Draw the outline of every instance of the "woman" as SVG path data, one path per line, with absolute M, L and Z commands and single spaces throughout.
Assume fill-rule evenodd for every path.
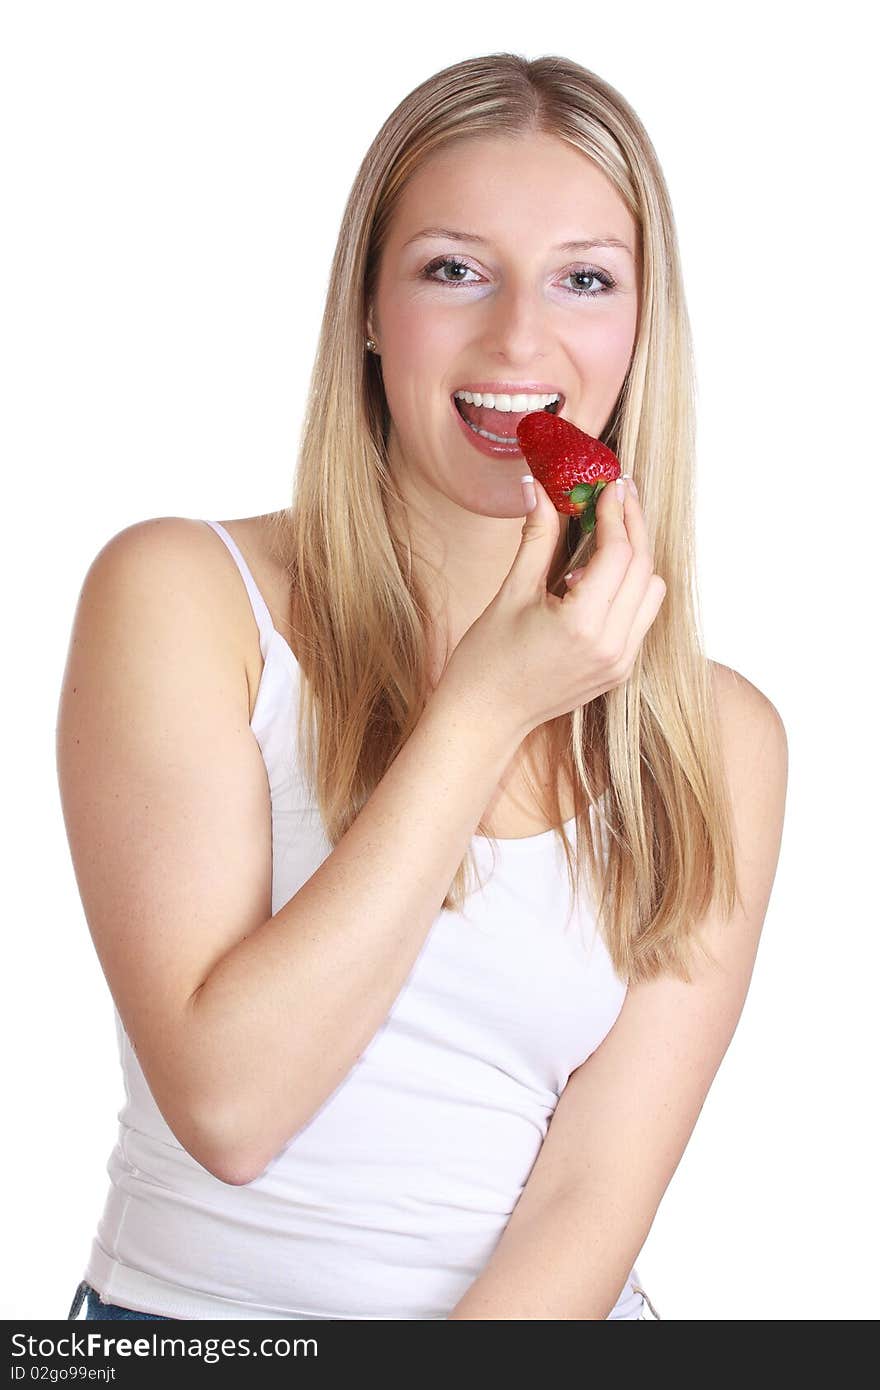
M 751 682 L 702 655 L 693 605 L 693 411 L 690 343 L 672 213 L 658 160 L 636 115 L 617 92 L 573 62 L 500 53 L 458 63 L 418 86 L 386 120 L 355 178 L 336 247 L 291 510 L 222 523 L 163 517 L 125 528 L 94 559 L 77 610 L 59 713 L 59 778 L 71 849 L 90 931 L 113 995 L 126 1093 L 105 1208 L 70 1316 L 89 1293 L 89 1316 L 192 1318 L 644 1319 L 646 1295 L 634 1264 L 735 1028 L 748 986 L 778 856 L 787 776 L 786 734 L 774 706 Z M 602 490 L 591 536 L 557 512 L 510 440 L 522 411 L 548 407 L 608 443 L 639 488 Z

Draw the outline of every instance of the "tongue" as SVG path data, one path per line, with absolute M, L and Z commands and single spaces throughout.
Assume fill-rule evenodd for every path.
M 510 436 L 513 443 L 516 443 L 516 428 L 525 415 L 533 412 L 507 412 L 468 403 L 458 397 L 456 404 L 463 416 L 473 425 L 497 435 Z

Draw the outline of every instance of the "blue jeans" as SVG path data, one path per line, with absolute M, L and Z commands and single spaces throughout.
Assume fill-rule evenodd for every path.
M 119 1319 L 162 1320 L 176 1320 L 161 1315 L 129 1309 L 119 1305 L 102 1303 L 96 1290 L 87 1281 L 82 1281 L 76 1291 L 68 1316 L 68 1320 L 76 1320 L 84 1299 L 87 1300 L 86 1320 Z

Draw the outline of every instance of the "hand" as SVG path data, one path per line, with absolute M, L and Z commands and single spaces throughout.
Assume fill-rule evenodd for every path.
M 542 485 L 535 480 L 536 506 L 527 514 L 517 555 L 497 595 L 463 636 L 448 662 L 441 683 L 468 695 L 496 719 L 512 722 L 523 735 L 550 719 L 566 714 L 625 682 L 631 672 L 646 633 L 656 617 L 667 591 L 663 579 L 653 572 L 653 556 L 638 498 L 626 487 L 622 505 L 615 482 L 603 487 L 596 505 L 596 549 L 588 564 L 575 571 L 567 593 L 561 598 L 547 591 L 547 578 L 559 538 L 559 517 Z

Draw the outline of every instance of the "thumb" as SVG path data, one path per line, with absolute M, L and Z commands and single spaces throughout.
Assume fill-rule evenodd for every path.
M 543 486 L 538 480 L 529 476 L 522 484 L 524 507 L 528 508 L 529 496 L 534 496 L 535 502 L 526 512 L 520 545 L 508 575 L 508 583 L 532 592 L 541 585 L 545 590 L 550 568 L 559 540 L 559 516 Z

